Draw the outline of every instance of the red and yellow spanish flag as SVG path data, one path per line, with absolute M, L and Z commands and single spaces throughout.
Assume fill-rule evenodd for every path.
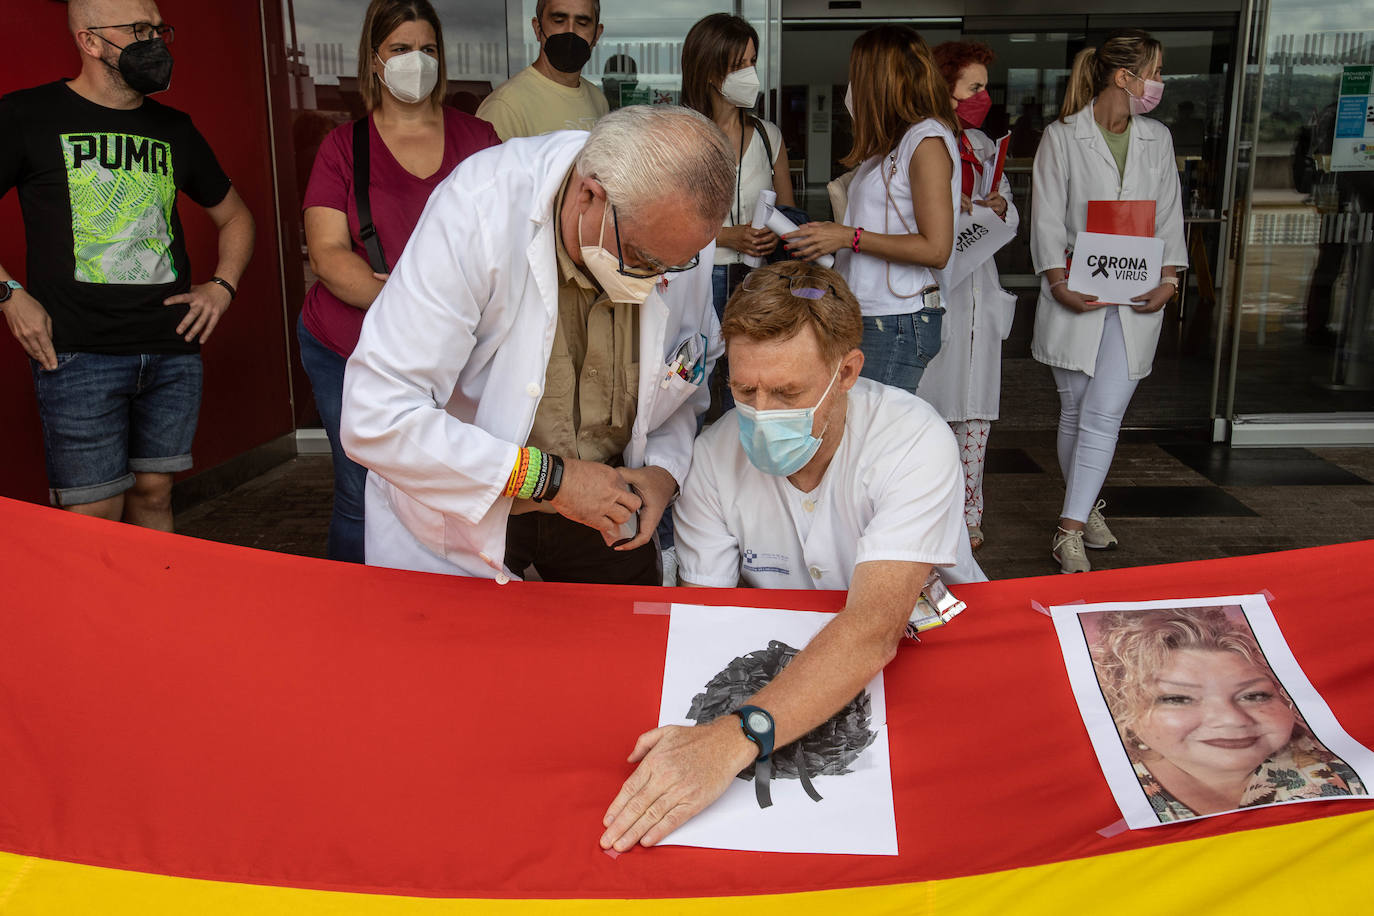
M 163 914 L 695 913 L 1114 914 L 1368 911 L 1374 858 L 1374 811 L 1367 802 L 1304 803 L 1107 836 L 1098 833 L 1119 817 L 1076 711 L 1051 623 L 1030 604 L 1271 592 L 1273 609 L 1297 658 L 1353 737 L 1374 744 L 1374 598 L 1368 589 L 1374 542 L 1257 557 L 961 587 L 970 609 L 950 626 L 902 649 L 885 674 L 899 857 L 792 855 L 662 847 L 610 858 L 598 850 L 599 818 L 630 769 L 623 761 L 638 733 L 655 724 L 669 618 L 632 612 L 638 599 L 838 609 L 841 593 L 649 592 L 627 588 L 495 583 L 355 567 L 188 540 L 0 500 L 0 528 L 9 533 L 0 561 L 0 914 Z

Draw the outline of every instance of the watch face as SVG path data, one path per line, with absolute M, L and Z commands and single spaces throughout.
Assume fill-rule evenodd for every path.
M 771 724 L 767 716 L 761 712 L 754 711 L 748 714 L 747 719 L 747 723 L 751 731 L 760 734 L 765 734 L 771 731 Z

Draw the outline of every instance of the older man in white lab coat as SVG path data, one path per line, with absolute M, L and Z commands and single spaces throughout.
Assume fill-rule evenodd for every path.
M 505 579 L 533 566 L 545 580 L 654 584 L 658 575 L 652 532 L 686 475 L 697 416 L 709 402 L 704 380 L 720 345 L 709 291 L 712 241 L 732 198 L 736 165 L 722 134 L 709 121 L 685 109 L 630 107 L 604 118 L 591 133 L 563 132 L 510 142 L 469 157 L 435 190 L 404 253 L 368 315 L 346 373 L 341 433 L 346 452 L 370 470 L 366 493 L 366 561 L 374 565 Z

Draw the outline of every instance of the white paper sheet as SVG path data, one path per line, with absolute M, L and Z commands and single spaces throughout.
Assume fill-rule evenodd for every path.
M 1087 232 L 1078 232 L 1074 248 L 1068 288 L 1098 301 L 1130 306 L 1132 298 L 1149 292 L 1159 286 L 1163 259 L 1163 243 L 1161 239 Z
M 758 851 L 888 855 L 898 853 L 886 725 L 885 697 L 881 672 L 866 688 L 871 704 L 870 729 L 878 735 L 842 775 L 812 775 L 813 785 L 824 800 L 814 803 L 797 779 L 774 778 L 770 784 L 773 805 L 763 810 L 757 805 L 754 782 L 736 778 L 719 800 L 664 839 L 664 844 Z M 800 650 L 835 615 L 826 613 L 673 604 L 671 614 L 659 724 L 693 725 L 688 713 L 695 696 L 703 691 L 709 681 L 738 657 L 766 648 L 774 639 Z M 781 760 L 792 751 L 786 746 L 774 754 Z
M 1107 782 L 1127 824 L 1134 830 L 1219 813 L 1182 815 L 1157 813 L 1129 755 L 1110 711 L 1091 656 L 1091 646 L 1099 642 L 1101 614 L 1112 611 L 1143 612 L 1167 616 L 1176 608 L 1220 607 L 1237 628 L 1248 627 L 1280 686 L 1297 710 L 1296 726 L 1304 722 L 1317 741 L 1355 772 L 1357 792 L 1316 798 L 1296 798 L 1227 809 L 1240 810 L 1306 801 L 1368 798 L 1374 774 L 1374 753 L 1347 735 L 1294 658 L 1263 596 L 1247 595 L 1203 598 L 1055 606 L 1050 609 L 1077 704 Z M 1178 742 L 1181 767 L 1196 769 L 1196 748 L 1197 742 L 1246 740 L 1257 728 L 1245 722 L 1245 715 L 1224 710 L 1220 721 L 1210 720 Z M 1158 704 L 1201 704 L 1201 692 L 1169 682 L 1150 684 L 1162 699 L 1154 701 Z M 1166 792 L 1171 794 L 1167 772 L 1172 763 L 1162 749 L 1146 747 L 1141 764 Z M 1212 658 L 1236 655 L 1235 651 L 1201 653 Z M 1243 688 L 1248 691 L 1266 690 L 1268 683 Z
M 953 289 L 1015 237 L 1015 232 L 989 207 L 974 203 L 971 214 L 960 212 L 955 228 L 954 248 L 950 263 L 943 272 L 941 282 L 944 288 Z

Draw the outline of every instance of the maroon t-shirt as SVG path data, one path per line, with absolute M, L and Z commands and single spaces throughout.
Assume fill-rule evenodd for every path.
M 446 106 L 444 112 L 445 145 L 442 163 L 432 176 L 419 178 L 406 171 L 389 151 L 370 116 L 370 174 L 369 193 L 373 222 L 388 261 L 393 267 L 403 250 L 433 189 L 465 158 L 476 151 L 501 143 L 490 123 Z M 323 141 L 315 160 L 304 200 L 304 208 L 326 207 L 346 213 L 353 250 L 365 262 L 369 259 L 361 241 L 353 185 L 352 122 L 334 129 Z M 349 356 L 358 342 L 365 312 L 341 301 L 317 280 L 306 293 L 303 311 L 305 327 L 326 346 L 343 357 Z

